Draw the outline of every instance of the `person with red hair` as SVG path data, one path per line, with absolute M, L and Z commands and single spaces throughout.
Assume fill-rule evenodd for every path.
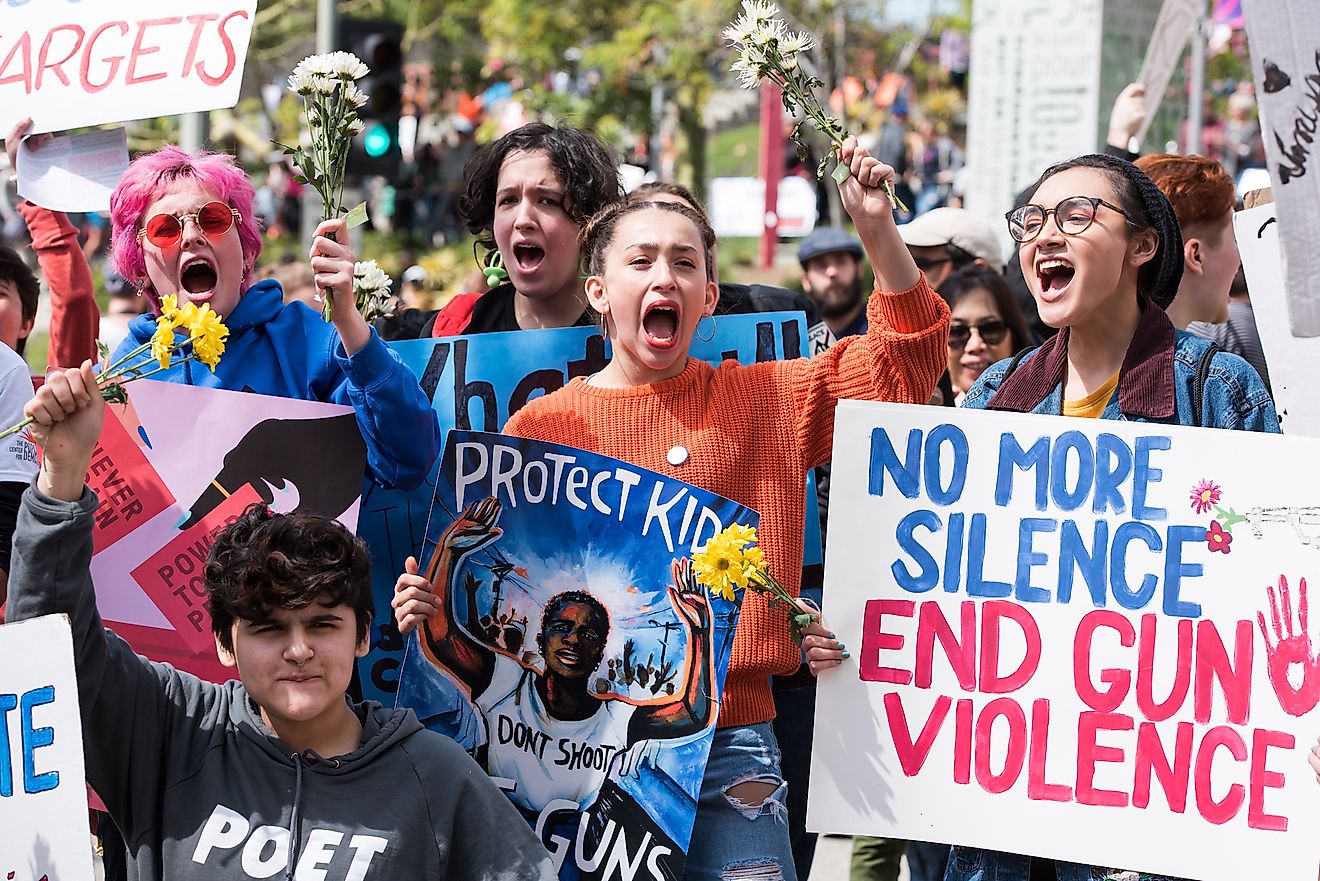
M 330 290 L 337 302 L 332 325 L 302 302 L 285 303 L 279 283 L 271 278 L 253 283 L 253 266 L 264 242 L 253 209 L 254 187 L 230 155 L 166 147 L 133 161 L 111 197 L 112 255 L 120 274 L 153 303 L 154 312 L 131 321 L 128 336 L 113 357 L 117 358 L 152 339 L 163 296 L 175 295 L 180 303 L 207 304 L 224 319 L 230 332 L 225 353 L 214 372 L 193 361 L 179 361 L 153 377 L 168 381 L 353 406 L 366 445 L 369 477 L 383 487 L 413 488 L 424 479 L 439 452 L 439 431 L 435 415 L 416 379 L 354 307 L 353 281 L 354 253 L 346 242 L 346 226 L 342 220 L 323 221 L 316 230 L 309 257 L 317 290 Z
M 1184 273 L 1176 297 L 1166 312 L 1175 326 L 1216 342 L 1221 349 L 1245 358 L 1269 386 L 1268 371 L 1250 303 L 1233 300 L 1230 295 L 1241 264 L 1233 227 L 1236 192 L 1233 180 L 1219 162 L 1200 155 L 1151 154 L 1134 161 L 1171 201 L 1183 236 Z

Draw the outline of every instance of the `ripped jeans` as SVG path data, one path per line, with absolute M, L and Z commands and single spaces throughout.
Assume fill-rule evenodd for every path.
M 684 881 L 797 881 L 788 832 L 785 784 L 780 769 L 780 751 L 769 722 L 751 725 L 716 729 L 702 785 L 691 842 L 688 851 Z M 768 797 L 746 799 L 727 792 L 746 782 L 769 784 L 776 787 Z

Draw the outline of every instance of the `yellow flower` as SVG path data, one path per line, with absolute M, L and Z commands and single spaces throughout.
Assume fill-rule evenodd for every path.
M 191 316 L 192 322 L 188 327 L 195 357 L 211 369 L 215 369 L 225 349 L 225 344 L 229 331 L 219 316 L 205 303 Z
M 178 309 L 176 315 L 173 320 L 176 325 L 185 329 L 191 332 L 195 326 L 199 312 L 197 305 L 190 301 Z
M 744 571 L 740 549 L 722 532 L 710 540 L 692 559 L 693 567 L 698 583 L 702 584 L 714 595 L 719 595 L 730 601 L 735 600 L 735 589 L 746 587 L 748 574 Z
M 180 324 L 177 317 L 178 313 L 177 300 L 177 296 L 173 294 L 162 296 L 160 306 L 160 319 L 168 321 L 173 325 Z
M 171 319 L 163 313 L 157 320 L 156 328 L 151 341 L 151 355 L 159 364 L 163 370 L 170 366 L 172 356 L 176 348 L 175 335 L 175 326 Z
M 764 567 L 765 563 L 763 550 L 756 546 L 750 546 L 743 550 L 742 555 L 742 562 L 745 568 L 749 568 L 760 569 Z
M 739 524 L 733 524 L 724 530 L 722 534 L 739 548 L 755 544 L 757 540 L 757 532 L 755 528 Z

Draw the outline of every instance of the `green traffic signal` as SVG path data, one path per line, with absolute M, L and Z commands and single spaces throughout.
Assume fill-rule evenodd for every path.
M 368 127 L 365 132 L 363 142 L 363 148 L 366 155 L 372 158 L 379 158 L 384 156 L 390 151 L 393 139 L 386 125 L 377 121 Z

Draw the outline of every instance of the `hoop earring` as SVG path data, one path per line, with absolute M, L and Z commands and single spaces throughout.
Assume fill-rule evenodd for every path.
M 699 331 L 701 324 L 701 319 L 694 330 L 694 334 L 698 340 L 704 343 L 709 343 L 715 338 L 717 330 L 717 321 L 715 316 L 712 314 L 708 316 L 711 320 L 711 331 L 709 336 L 702 336 Z
M 482 266 L 482 270 L 488 288 L 493 288 L 508 280 L 508 273 L 504 267 L 502 254 L 497 248 L 488 253 Z

